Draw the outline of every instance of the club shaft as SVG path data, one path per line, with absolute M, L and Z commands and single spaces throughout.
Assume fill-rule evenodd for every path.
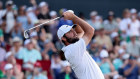
M 56 17 L 58 18 L 55 18 L 46 22 L 40 24 L 36 26 L 29 29 L 27 30 L 31 30 L 37 27 L 39 27 L 43 25 L 53 21 L 59 19 L 61 17 Z

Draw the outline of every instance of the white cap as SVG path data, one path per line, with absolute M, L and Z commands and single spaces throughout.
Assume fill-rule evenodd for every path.
M 119 49 L 118 53 L 120 54 L 125 53 L 125 50 L 121 48 L 122 49 Z
M 90 16 L 96 16 L 98 14 L 97 11 L 92 11 L 90 14 Z
M 117 74 L 115 75 L 114 75 L 113 79 L 119 79 L 120 76 Z
M 96 16 L 95 19 L 97 20 L 99 20 L 103 17 L 99 16 Z
M 52 11 L 49 13 L 51 17 L 57 15 L 57 12 L 56 11 Z
M 8 0 L 6 3 L 6 7 L 8 5 L 12 5 L 13 3 L 13 1 L 12 0 Z
M 22 44 L 22 40 L 18 37 L 14 37 L 12 40 L 12 44 L 15 42 L 20 42 L 20 44 Z
M 26 41 L 25 39 L 24 45 L 26 45 L 30 43 L 31 41 L 32 40 L 28 39 Z
M 20 42 L 22 40 L 18 37 L 14 37 L 12 41 L 13 42 Z
M 47 3 L 43 1 L 44 2 L 40 2 L 39 7 L 48 6 L 48 3 Z
M 107 51 L 103 49 L 102 51 L 101 49 L 100 56 L 102 58 L 104 58 L 109 56 Z
M 133 7 L 130 11 L 131 14 L 137 13 L 137 10 L 134 8 Z
M 112 40 L 113 39 L 119 35 L 117 32 L 113 32 L 111 35 Z
M 61 41 L 61 39 L 64 35 L 65 34 L 71 30 L 73 26 L 74 26 L 76 25 L 69 26 L 71 25 L 63 25 L 58 29 L 57 34 L 58 37 Z
M 11 64 L 6 64 L 4 68 L 6 70 L 12 69 L 13 67 L 13 65 Z
M 26 12 L 33 11 L 33 7 L 29 7 L 29 9 L 28 7 L 26 11 L 28 11 Z
M 122 41 L 120 44 L 120 46 L 126 46 L 127 44 L 127 42 L 126 41 Z
M 62 66 L 65 67 L 70 66 L 70 63 L 67 61 L 62 61 Z
M 13 54 L 11 53 L 13 52 L 7 52 L 5 56 L 5 60 L 6 59 Z
M 125 54 L 121 57 L 124 59 L 128 59 L 130 55 L 129 54 Z
M 35 31 L 34 31 L 30 34 L 30 38 L 31 37 L 37 36 L 37 32 Z

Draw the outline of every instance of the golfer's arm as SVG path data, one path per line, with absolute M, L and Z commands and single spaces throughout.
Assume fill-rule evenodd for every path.
M 81 27 L 77 24 L 77 26 L 75 28 L 76 33 L 77 33 L 79 38 L 82 38 L 84 34 L 84 32 Z
M 84 34 L 82 38 L 85 40 L 86 45 L 88 45 L 93 36 L 94 32 L 94 28 L 91 26 L 85 21 L 76 16 L 74 16 L 73 21 L 73 22 L 77 24 L 81 27 L 84 32 Z

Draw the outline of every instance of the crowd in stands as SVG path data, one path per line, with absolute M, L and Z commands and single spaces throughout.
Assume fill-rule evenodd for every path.
M 33 5 L 29 7 L 25 6 L 27 5 L 16 6 L 13 1 L 9 0 L 4 3 L 0 0 L 0 79 L 77 79 L 77 78 L 70 66 L 70 65 L 61 55 L 61 50 L 64 45 L 58 39 L 57 35 L 57 31 L 60 26 L 65 24 L 69 25 L 73 25 L 73 22 L 70 20 L 66 20 L 62 17 L 60 20 L 56 20 L 50 23 L 49 23 L 30 31 L 30 39 L 25 39 L 23 34 L 24 30 L 26 30 L 39 24 L 62 15 L 68 9 L 62 8 L 59 12 L 49 9 L 49 4 L 43 1 L 38 3 L 34 0 L 28 0 Z M 117 17 L 113 11 L 108 11 L 107 18 L 103 18 L 96 10 L 95 12 L 93 7 L 93 11 L 90 14 L 90 19 L 86 19 L 81 12 L 78 16 L 87 22 L 94 28 L 95 28 L 95 32 L 93 38 L 90 43 L 87 47 L 87 50 L 92 57 L 96 62 L 100 68 L 106 79 L 140 79 L 140 13 L 134 8 L 126 9 L 122 12 L 122 16 Z M 7 8 L 3 8 L 4 5 Z

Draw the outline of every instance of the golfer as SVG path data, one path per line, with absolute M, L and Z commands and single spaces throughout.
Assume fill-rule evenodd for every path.
M 62 48 L 62 50 L 64 53 L 66 59 L 70 64 L 75 73 L 78 78 L 79 79 L 104 79 L 104 77 L 99 67 L 98 66 L 86 50 L 86 47 L 89 43 L 93 36 L 94 32 L 94 28 L 92 27 L 86 22 L 75 15 L 75 14 L 68 11 L 67 11 L 63 13 L 65 19 L 72 20 L 74 24 L 77 24 L 75 25 L 70 26 L 68 25 L 63 25 L 58 29 L 57 34 L 59 39 L 64 43 L 65 47 Z

